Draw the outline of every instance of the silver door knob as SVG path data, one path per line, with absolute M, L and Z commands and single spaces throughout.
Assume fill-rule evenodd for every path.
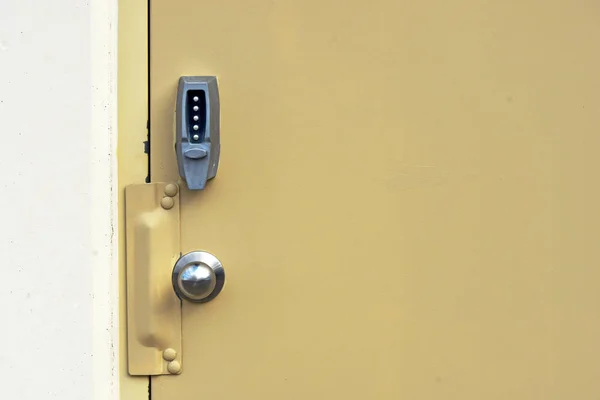
M 221 262 L 213 255 L 209 253 L 201 251 L 195 251 L 183 255 L 176 263 L 173 270 L 172 279 L 173 287 L 177 295 L 181 298 L 192 302 L 201 303 L 207 302 L 213 299 L 219 294 L 223 287 L 225 280 L 225 273 Z

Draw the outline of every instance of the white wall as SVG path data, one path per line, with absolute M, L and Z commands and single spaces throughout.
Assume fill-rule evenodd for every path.
M 114 97 L 116 62 L 116 0 L 2 0 L 0 4 L 0 203 L 0 344 L 0 399 L 116 399 L 116 331 L 116 271 L 113 226 L 115 220 L 114 187 L 115 108 Z

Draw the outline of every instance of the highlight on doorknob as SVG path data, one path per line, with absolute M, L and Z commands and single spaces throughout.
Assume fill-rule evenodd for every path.
M 176 121 L 175 144 L 179 173 L 190 190 L 204 190 L 207 181 L 215 177 L 218 168 L 220 148 L 220 108 L 217 78 L 213 76 L 184 76 L 179 79 L 176 108 Z
M 197 303 L 205 303 L 215 298 L 221 291 L 225 282 L 225 274 L 224 269 L 220 261 L 212 254 L 202 251 L 195 251 L 186 254 L 179 258 L 174 267 L 172 275 L 172 283 L 175 293 L 182 299 Z

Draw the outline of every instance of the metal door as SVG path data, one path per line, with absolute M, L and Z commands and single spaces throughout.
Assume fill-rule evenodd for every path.
M 594 1 L 527 0 L 523 1 L 273 0 L 152 0 L 150 7 L 150 39 L 151 181 L 172 182 L 179 178 L 173 145 L 173 115 L 178 80 L 181 75 L 217 75 L 221 102 L 221 157 L 218 175 L 201 193 L 181 188 L 181 251 L 206 250 L 220 258 L 227 272 L 227 284 L 218 298 L 207 304 L 182 303 L 183 370 L 180 375 L 152 377 L 152 400 L 236 399 L 596 399 L 600 397 L 600 250 L 600 159 L 597 155 L 600 144 L 600 9 Z

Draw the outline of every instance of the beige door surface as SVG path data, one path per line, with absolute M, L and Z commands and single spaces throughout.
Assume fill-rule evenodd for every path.
M 221 104 L 221 156 L 218 174 L 203 192 L 181 191 L 181 236 L 183 252 L 206 249 L 222 261 L 228 277 L 225 289 L 214 301 L 201 305 L 183 302 L 183 374 L 151 378 L 152 400 L 239 399 L 524 399 L 600 399 L 600 93 L 600 4 L 590 0 L 457 1 L 349 0 L 151 0 L 150 15 L 151 181 L 166 182 L 178 180 L 173 143 L 173 116 L 178 78 L 183 75 L 218 75 Z

